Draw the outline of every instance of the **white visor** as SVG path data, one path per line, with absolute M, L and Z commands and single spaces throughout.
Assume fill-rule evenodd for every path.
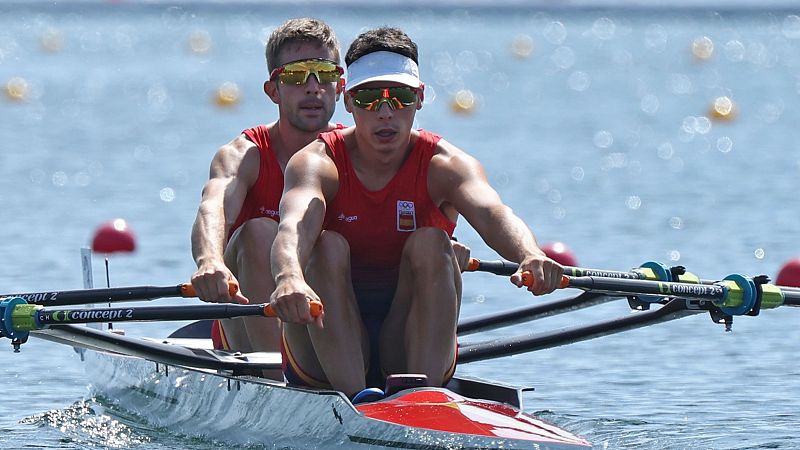
M 367 54 L 357 59 L 347 67 L 346 85 L 345 89 L 349 91 L 363 84 L 375 81 L 387 81 L 400 83 L 415 88 L 419 88 L 421 84 L 418 66 L 412 59 L 397 53 L 386 51 L 379 51 Z

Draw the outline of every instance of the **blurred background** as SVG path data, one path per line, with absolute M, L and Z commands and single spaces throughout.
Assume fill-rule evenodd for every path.
M 581 266 L 625 271 L 650 260 L 682 265 L 704 278 L 721 278 L 733 272 L 774 275 L 797 255 L 800 158 L 796 136 L 800 115 L 800 9 L 791 2 L 595 2 L 451 1 L 432 6 L 415 1 L 360 2 L 331 0 L 298 2 L 25 1 L 0 3 L 0 259 L 2 292 L 81 288 L 79 248 L 88 245 L 97 226 L 116 217 L 125 219 L 138 238 L 136 253 L 110 256 L 111 285 L 174 284 L 188 280 L 195 267 L 190 255 L 189 234 L 213 153 L 248 127 L 276 120 L 276 109 L 261 90 L 267 74 L 263 47 L 271 31 L 288 18 L 312 15 L 331 23 L 344 51 L 358 32 L 381 25 L 401 26 L 418 44 L 427 100 L 415 125 L 436 132 L 481 160 L 494 187 L 545 243 L 565 242 Z M 798 400 L 796 312 L 784 309 L 737 321 L 730 335 L 703 316 L 554 350 L 459 368 L 467 373 L 539 387 L 529 403 L 531 410 L 608 448 L 797 448 Z M 76 358 L 64 349 L 34 341 L 18 356 L 2 348 L 3 390 L 36 381 L 36 395 L 13 395 L 0 405 L 0 448 L 19 448 L 41 438 L 46 447 L 205 448 L 213 443 L 182 440 L 163 430 L 149 430 L 112 406 L 93 399 Z M 497 275 L 467 274 L 465 280 L 463 316 L 481 314 L 536 302 Z M 626 308 L 604 308 L 553 319 L 555 328 L 627 313 Z M 497 258 L 463 219 L 455 232 L 479 259 Z M 165 334 L 163 324 L 128 325 L 132 334 Z M 539 330 L 539 325 L 492 332 L 487 337 Z M 350 125 L 351 119 L 340 103 L 334 120 Z M 98 268 L 95 284 L 107 282 Z

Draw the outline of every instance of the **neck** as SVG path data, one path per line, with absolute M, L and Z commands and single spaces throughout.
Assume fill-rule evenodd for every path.
M 393 148 L 372 148 L 367 144 L 362 144 L 357 134 L 354 137 L 356 146 L 349 152 L 357 170 L 362 173 L 366 170 L 380 177 L 387 176 L 393 176 L 400 168 L 407 158 L 413 146 L 417 142 L 413 130 L 408 139 L 398 146 Z
M 270 137 L 274 152 L 280 161 L 285 165 L 289 158 L 302 148 L 314 141 L 321 132 L 328 131 L 333 128 L 329 125 L 322 129 L 313 131 L 305 131 L 297 129 L 287 121 L 278 120 L 269 127 Z

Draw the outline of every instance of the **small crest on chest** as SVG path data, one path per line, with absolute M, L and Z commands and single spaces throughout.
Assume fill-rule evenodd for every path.
M 416 231 L 416 215 L 414 201 L 409 201 L 399 200 L 397 203 L 397 231 L 404 232 Z

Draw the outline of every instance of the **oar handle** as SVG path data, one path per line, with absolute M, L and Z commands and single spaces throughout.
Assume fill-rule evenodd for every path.
M 308 304 L 312 317 L 319 317 L 322 313 L 324 309 L 322 303 L 316 300 L 309 300 Z M 277 317 L 277 316 L 273 309 L 271 304 L 266 304 L 264 308 L 264 315 L 267 317 Z
M 191 283 L 184 283 L 180 285 L 181 296 L 187 298 L 192 298 L 197 297 L 196 291 Z M 228 283 L 228 292 L 230 296 L 234 296 L 239 290 L 239 286 L 237 282 L 231 280 Z
M 522 279 L 523 286 L 532 287 L 534 279 L 530 271 L 525 271 L 521 273 Z M 562 275 L 562 278 L 558 288 L 565 288 L 569 287 L 570 283 L 570 277 L 566 275 Z

